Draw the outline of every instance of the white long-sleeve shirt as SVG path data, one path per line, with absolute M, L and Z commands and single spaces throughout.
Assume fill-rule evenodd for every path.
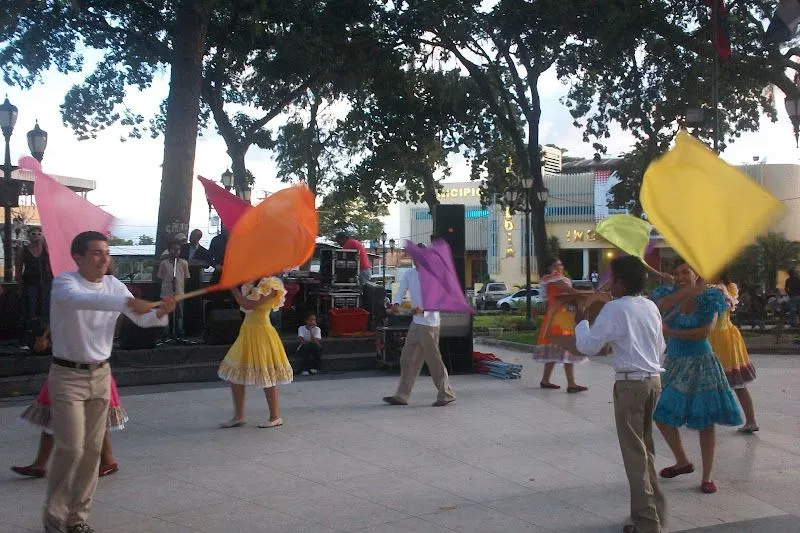
M 660 313 L 655 303 L 648 299 L 640 296 L 626 296 L 607 303 L 602 309 L 592 326 L 585 320 L 577 325 L 575 331 L 576 345 L 580 352 L 589 355 L 596 355 L 605 345 L 611 345 L 614 358 L 614 367 L 617 372 L 633 372 L 656 373 L 664 372 L 659 360 L 666 347 L 662 331 L 662 322 Z
M 401 278 L 397 292 L 393 296 L 392 304 L 400 304 L 408 291 L 410 294 L 410 300 L 413 307 L 424 309 L 422 295 L 418 273 L 416 268 L 412 268 Z M 412 321 L 417 324 L 430 327 L 440 327 L 440 316 L 438 311 L 424 311 L 423 313 L 414 315 Z
M 77 272 L 62 273 L 54 279 L 51 294 L 50 324 L 53 356 L 80 363 L 97 363 L 107 360 L 111 353 L 116 321 L 120 314 L 124 314 L 141 327 L 163 327 L 169 323 L 166 315 L 159 319 L 155 310 L 143 315 L 137 315 L 129 309 L 128 302 L 132 295 L 121 281 L 110 275 L 104 276 L 103 280 L 97 283 L 89 281 Z

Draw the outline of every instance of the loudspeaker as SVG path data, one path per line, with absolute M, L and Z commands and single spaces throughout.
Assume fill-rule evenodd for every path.
M 19 180 L 8 180 L 2 179 L 0 182 L 0 205 L 11 207 L 18 207 L 19 203 L 19 197 L 21 193 L 22 185 Z
M 232 344 L 237 338 L 242 320 L 240 309 L 213 309 L 209 311 L 208 315 L 203 333 L 204 343 L 214 345 L 221 345 Z
M 138 326 L 127 317 L 123 315 L 121 319 L 121 323 L 119 339 L 120 348 L 129 350 L 140 349 L 151 349 L 155 348 L 157 335 L 164 330 L 161 328 L 142 328 Z
M 443 361 L 449 372 L 455 374 L 464 374 L 473 372 L 472 354 L 473 348 L 472 316 L 468 314 L 440 313 L 441 320 L 439 345 Z
M 451 248 L 455 270 L 461 285 L 463 291 L 466 289 L 465 269 L 466 252 L 465 219 L 465 209 L 464 205 L 444 204 L 437 204 L 433 210 L 433 222 L 434 230 L 433 237 L 445 240 Z

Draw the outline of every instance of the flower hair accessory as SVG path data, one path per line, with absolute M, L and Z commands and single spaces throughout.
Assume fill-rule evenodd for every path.
M 272 310 L 276 310 L 282 307 L 285 301 L 285 297 L 287 292 L 281 280 L 275 277 L 266 277 L 261 279 L 256 283 L 252 282 L 242 285 L 241 290 L 243 296 L 247 299 L 253 301 L 257 301 L 264 296 L 272 296 L 269 303 Z

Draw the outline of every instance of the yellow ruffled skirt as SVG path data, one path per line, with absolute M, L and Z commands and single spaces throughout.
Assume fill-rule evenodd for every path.
M 225 381 L 242 385 L 252 385 L 264 388 L 291 383 L 293 379 L 293 371 L 278 333 L 270 323 L 266 305 L 247 314 L 242 324 L 237 338 L 219 367 L 218 376 Z

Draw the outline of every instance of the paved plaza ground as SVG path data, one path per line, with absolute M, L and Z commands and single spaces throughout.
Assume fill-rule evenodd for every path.
M 580 380 L 591 388 L 588 393 L 576 395 L 538 389 L 541 367 L 521 355 L 495 348 L 476 347 L 509 358 L 520 357 L 525 367 L 523 380 L 503 381 L 483 375 L 455 376 L 452 381 L 459 400 L 444 409 L 429 406 L 436 396 L 429 376 L 420 376 L 409 407 L 389 407 L 379 400 L 394 391 L 398 376 L 377 372 L 303 378 L 280 390 L 285 427 L 259 430 L 255 425 L 266 415 L 263 396 L 258 389 L 248 389 L 248 427 L 220 430 L 215 426 L 230 417 L 230 393 L 220 383 L 121 389 L 121 396 L 132 420 L 125 430 L 112 436 L 121 472 L 100 480 L 91 521 L 100 533 L 190 533 L 284 533 L 361 532 L 365 533 L 542 532 L 619 533 L 628 513 L 628 491 L 613 423 L 609 358 L 596 358 L 576 370 Z M 717 495 L 699 493 L 699 473 L 661 482 L 669 503 L 670 530 L 700 533 L 800 533 L 800 356 L 753 356 L 760 376 L 752 389 L 762 431 L 750 437 L 727 428 L 718 428 Z M 0 401 L 0 458 L 0 533 L 38 532 L 46 481 L 16 478 L 6 467 L 30 462 L 35 452 L 38 432 L 16 420 L 30 399 Z M 657 436 L 658 468 L 672 464 L 665 443 Z M 696 433 L 685 433 L 691 457 L 700 465 Z M 563 373 L 557 368 L 556 379 L 563 383 Z

